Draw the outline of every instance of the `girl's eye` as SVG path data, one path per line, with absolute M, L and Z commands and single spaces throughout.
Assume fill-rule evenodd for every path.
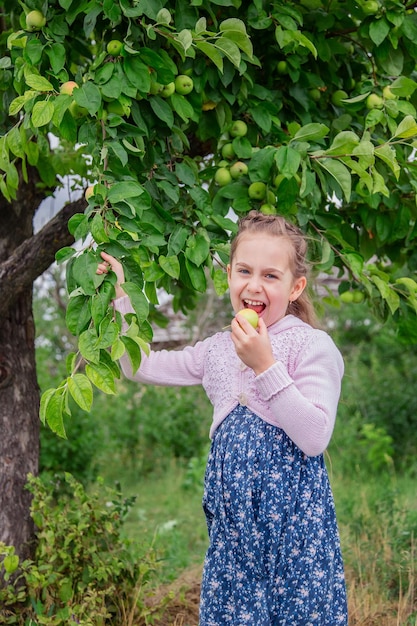
M 269 274 L 265 276 L 268 278 L 273 279 L 277 279 L 277 276 L 272 274 Z
M 246 274 L 250 272 L 246 269 L 242 268 L 238 270 L 238 273 L 241 273 Z

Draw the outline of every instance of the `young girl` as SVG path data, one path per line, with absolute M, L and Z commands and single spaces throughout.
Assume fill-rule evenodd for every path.
M 223 331 L 184 350 L 152 352 L 149 357 L 144 356 L 139 371 L 133 376 L 126 357 L 121 364 L 126 375 L 140 382 L 162 385 L 203 385 L 215 409 L 210 433 L 212 443 L 206 471 L 203 501 L 210 541 L 204 565 L 200 607 L 200 626 L 347 626 L 347 609 L 343 566 L 333 500 L 323 456 L 333 431 L 343 372 L 343 360 L 331 338 L 324 332 L 315 328 L 312 306 L 306 294 L 306 242 L 300 230 L 282 218 L 252 211 L 240 220 L 238 233 L 232 242 L 230 261 L 227 270 L 231 303 L 235 314 L 243 308 L 253 308 L 260 317 L 256 330 L 242 315 L 236 314 L 229 331 Z M 133 311 L 122 287 L 124 279 L 122 265 L 111 256 L 102 253 L 103 262 L 98 266 L 97 273 L 107 272 L 111 268 L 117 276 L 115 308 L 122 313 Z

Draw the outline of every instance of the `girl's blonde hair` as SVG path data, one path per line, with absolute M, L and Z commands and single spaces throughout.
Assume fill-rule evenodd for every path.
M 291 271 L 295 280 L 303 276 L 307 277 L 309 273 L 309 269 L 307 259 L 307 252 L 308 248 L 306 238 L 299 228 L 281 216 L 277 215 L 266 215 L 252 209 L 249 213 L 239 220 L 238 231 L 231 243 L 230 262 L 232 264 L 237 247 L 242 237 L 254 233 L 265 233 L 270 235 L 287 239 L 292 245 L 293 254 L 291 255 L 290 264 Z M 313 304 L 308 294 L 306 288 L 296 301 L 289 302 L 286 314 L 293 314 L 305 322 L 313 326 L 317 326 L 317 320 Z

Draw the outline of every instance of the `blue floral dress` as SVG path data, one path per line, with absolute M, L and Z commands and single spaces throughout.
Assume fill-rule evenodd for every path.
M 282 430 L 264 421 L 245 407 L 238 405 L 215 431 L 206 471 L 203 504 L 207 520 L 210 542 L 205 561 L 200 602 L 200 626 L 347 626 L 347 607 L 343 565 L 333 499 L 323 456 L 307 457 Z

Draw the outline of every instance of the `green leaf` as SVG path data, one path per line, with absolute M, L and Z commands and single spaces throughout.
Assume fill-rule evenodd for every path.
M 201 293 L 205 292 L 207 285 L 206 276 L 203 267 L 197 266 L 193 263 L 186 257 L 185 260 L 186 269 L 192 284 L 195 290 Z
M 111 347 L 111 356 L 112 360 L 116 361 L 122 357 L 125 352 L 126 349 L 124 344 L 119 337 L 114 341 L 114 342 Z
M 342 257 L 346 265 L 350 270 L 355 277 L 360 277 L 363 271 L 364 261 L 363 257 L 359 254 L 355 252 L 351 251 L 343 251 Z
M 123 285 L 123 289 L 129 297 L 131 303 L 140 323 L 146 320 L 149 314 L 149 305 L 147 300 L 143 292 L 140 287 L 134 283 L 130 282 L 124 282 Z
M 10 574 L 17 570 L 19 563 L 19 559 L 18 555 L 13 554 L 9 554 L 3 558 L 2 563 L 6 573 Z
M 186 247 L 185 252 L 185 256 L 190 260 L 196 265 L 198 266 L 202 265 L 209 255 L 210 247 L 210 243 L 207 236 L 196 234 L 197 235 L 192 235 L 188 238 Z
M 417 123 L 415 119 L 411 116 L 406 116 L 399 124 L 393 137 L 396 138 L 402 138 L 407 139 L 413 137 L 417 135 Z
M 317 140 L 325 137 L 328 133 L 329 129 L 326 125 L 319 123 L 309 123 L 299 129 L 297 133 L 294 135 L 293 140 L 304 140 L 302 141 L 311 140 Z
M 81 354 L 86 361 L 90 361 L 94 363 L 98 363 L 100 358 L 100 354 L 99 341 L 96 331 L 91 328 L 82 332 L 79 337 L 78 347 Z
M 252 60 L 253 58 L 253 46 L 248 36 L 241 33 L 237 31 L 230 30 L 224 32 L 224 37 L 226 37 L 233 41 L 239 48 L 243 52 Z
M 417 82 L 408 77 L 403 76 L 399 76 L 390 84 L 390 88 L 393 94 L 400 98 L 406 98 L 411 96 L 414 92 L 417 87 Z
M 221 37 L 216 40 L 214 44 L 216 48 L 220 49 L 229 60 L 235 67 L 239 68 L 241 60 L 241 54 L 238 46 L 231 40 L 226 37 Z
M 116 392 L 115 379 L 113 374 L 109 367 L 102 363 L 88 363 L 85 368 L 86 374 L 91 383 L 106 394 L 115 394 Z
M 285 176 L 289 178 L 295 175 L 299 168 L 301 160 L 301 156 L 299 152 L 293 148 L 289 146 L 280 146 L 276 151 L 274 156 L 277 167 L 280 173 L 284 174 Z
M 138 197 L 144 193 L 144 189 L 138 182 L 132 181 L 125 181 L 112 184 L 108 192 L 108 199 L 111 204 L 115 204 L 119 202 L 129 198 Z
M 172 110 L 167 102 L 161 98 L 157 96 L 153 96 L 149 101 L 151 107 L 156 116 L 161 120 L 166 123 L 168 127 L 172 128 L 174 124 L 174 116 Z
M 388 35 L 390 31 L 391 27 L 385 19 L 381 18 L 382 19 L 372 20 L 369 26 L 369 35 L 372 41 L 378 46 L 383 42 Z
M 9 105 L 9 116 L 15 116 L 22 109 L 27 102 L 38 96 L 38 92 L 34 91 L 26 91 L 24 95 L 16 97 Z
M 383 145 L 375 147 L 374 154 L 385 163 L 390 167 L 396 178 L 398 181 L 401 170 L 396 158 L 396 153 L 393 147 L 387 144 L 383 144 Z
M 126 336 L 122 336 L 121 340 L 125 346 L 127 352 L 131 363 L 133 374 L 137 371 L 140 366 L 141 360 L 141 352 L 140 348 L 136 342 L 131 338 Z
M 318 161 L 319 165 L 331 175 L 337 182 L 340 186 L 347 202 L 349 202 L 351 194 L 351 175 L 349 171 L 345 165 L 339 161 L 335 159 L 325 158 L 327 159 L 319 159 Z
M 180 275 L 180 266 L 178 258 L 176 255 L 169 256 L 159 255 L 158 261 L 160 265 L 164 272 L 173 278 L 178 279 Z
M 86 109 L 93 116 L 99 109 L 101 105 L 102 101 L 101 94 L 99 89 L 95 83 L 90 80 L 82 84 L 80 88 L 74 90 L 73 95 L 75 100 L 78 105 Z
M 71 247 L 64 247 L 57 251 L 55 255 L 55 259 L 58 265 L 66 261 L 70 258 L 76 253 L 76 249 Z
M 400 298 L 397 292 L 393 290 L 391 286 L 386 281 L 382 280 L 379 276 L 372 274 L 369 278 L 375 285 L 379 291 L 383 299 L 386 301 L 391 312 L 392 315 L 397 311 L 400 305 Z
M 32 74 L 25 71 L 25 80 L 28 86 L 35 90 L 39 92 L 49 92 L 54 91 L 54 87 L 47 79 L 42 76 L 36 74 Z
M 58 74 L 65 66 L 66 54 L 65 46 L 60 43 L 53 43 L 50 47 L 46 47 L 46 52 L 49 57 L 52 69 L 54 74 Z
M 66 313 L 66 324 L 68 328 L 73 335 L 78 336 L 82 331 L 86 329 L 91 319 L 91 300 L 88 296 L 82 295 L 77 295 L 69 298 Z
M 352 154 L 355 149 L 359 144 L 360 140 L 359 136 L 355 133 L 351 131 L 342 131 L 336 135 L 329 149 L 328 148 L 325 152 L 326 155 L 348 155 Z
M 220 32 L 233 31 L 237 31 L 241 33 L 246 35 L 246 27 L 245 23 L 241 20 L 237 18 L 229 18 L 224 20 L 220 23 L 219 28 Z
M 77 373 L 67 379 L 68 388 L 71 395 L 74 400 L 82 410 L 90 412 L 93 400 L 93 392 L 91 384 L 87 377 L 83 374 Z
M 87 250 L 77 257 L 74 260 L 72 268 L 73 276 L 78 285 L 81 287 L 86 295 L 92 295 L 95 293 L 96 289 L 103 281 L 103 276 L 96 275 L 98 260 L 96 255 L 94 252 Z
M 52 119 L 54 112 L 54 105 L 49 101 L 39 101 L 41 102 L 36 102 L 32 110 L 32 123 L 35 128 L 41 127 L 49 124 Z
M 196 42 L 196 47 L 208 57 L 214 64 L 218 68 L 220 72 L 223 72 L 223 58 L 219 51 L 215 48 L 213 44 L 205 41 L 200 42 Z
M 275 148 L 266 147 L 256 152 L 248 164 L 248 172 L 251 182 L 255 182 L 268 180 L 270 176 L 270 172 L 274 161 L 275 152 L 276 152 Z
M 67 388 L 61 387 L 57 389 L 48 389 L 42 396 L 41 401 L 40 416 L 43 423 L 47 423 L 51 430 L 59 436 L 67 439 L 64 424 L 64 414 L 69 415 L 66 402 L 68 392 Z

